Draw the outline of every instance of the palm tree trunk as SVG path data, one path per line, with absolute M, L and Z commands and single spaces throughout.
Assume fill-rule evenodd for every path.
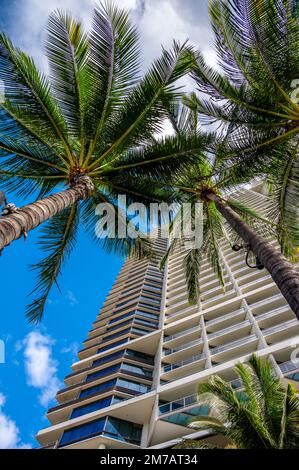
M 299 274 L 283 255 L 266 240 L 257 234 L 245 223 L 242 220 L 237 213 L 228 206 L 223 200 L 213 193 L 207 192 L 204 197 L 214 202 L 218 210 L 223 216 L 229 224 L 250 248 L 263 264 L 270 274 L 293 311 L 299 320 Z
M 25 206 L 8 215 L 0 217 L 0 253 L 3 248 L 27 233 L 58 213 L 71 206 L 79 200 L 87 198 L 93 190 L 93 184 L 90 178 L 86 175 L 81 175 L 76 178 L 71 188 L 65 190 Z

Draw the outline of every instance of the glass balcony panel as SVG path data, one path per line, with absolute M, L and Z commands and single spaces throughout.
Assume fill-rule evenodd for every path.
M 59 443 L 59 447 L 100 435 L 104 435 L 120 441 L 132 442 L 138 444 L 141 438 L 142 426 L 134 423 L 116 418 L 108 417 L 102 417 L 104 418 L 97 419 L 84 424 L 64 431 Z

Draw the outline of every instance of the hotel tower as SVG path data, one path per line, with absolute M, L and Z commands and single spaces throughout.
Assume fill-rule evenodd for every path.
M 253 352 L 270 359 L 277 376 L 299 384 L 299 351 L 299 323 L 270 276 L 265 270 L 250 269 L 246 264 L 244 252 L 233 252 L 228 240 L 220 240 L 221 255 L 225 278 L 225 293 L 208 262 L 203 262 L 200 277 L 201 299 L 197 306 L 189 306 L 182 263 L 185 254 L 178 252 L 173 254 L 162 273 L 155 261 L 128 259 L 124 264 L 78 355 L 78 361 L 72 365 L 72 372 L 65 377 L 65 387 L 57 393 L 57 405 L 48 410 L 49 427 L 38 432 L 37 439 L 42 448 L 111 449 L 170 448 L 184 438 L 202 439 L 216 443 L 218 438 L 205 431 L 196 431 L 187 427 L 193 415 L 206 414 L 206 409 L 197 405 L 196 386 L 216 373 L 237 388 L 241 387 L 233 368 L 238 361 L 245 362 Z M 234 197 L 263 214 L 267 213 L 270 203 L 259 184 L 249 189 L 239 191 Z M 158 256 L 162 256 L 167 248 L 167 240 L 156 239 L 155 246 Z

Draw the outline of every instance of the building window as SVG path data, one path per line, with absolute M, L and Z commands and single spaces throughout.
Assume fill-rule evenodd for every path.
M 110 406 L 112 401 L 112 396 L 99 400 L 77 408 L 74 408 L 71 414 L 70 419 L 74 419 L 75 418 L 92 412 L 106 407 Z
M 130 372 L 143 376 L 147 378 L 151 378 L 152 376 L 152 370 L 144 368 L 144 367 L 123 363 L 121 366 L 121 370 Z
M 129 338 L 126 338 L 120 341 L 115 342 L 109 345 L 98 349 L 97 352 L 98 353 L 100 353 L 113 348 L 119 345 L 127 343 L 129 340 Z
M 151 387 L 147 385 L 143 384 L 142 384 L 128 380 L 122 379 L 118 379 L 117 382 L 117 386 L 131 390 L 135 391 L 141 394 L 149 392 L 151 389 Z
M 85 389 L 80 392 L 79 398 L 82 398 L 87 397 L 94 394 L 98 392 L 101 392 L 116 385 L 116 379 L 115 379 L 90 387 Z
M 95 394 L 100 392 L 102 393 L 108 389 L 116 387 L 116 386 L 137 392 L 141 394 L 150 391 L 151 387 L 147 385 L 138 383 L 133 381 L 118 378 L 81 390 L 80 395 L 79 393 L 79 398 L 84 398 Z
M 69 443 L 78 441 L 89 437 L 94 436 L 101 434 L 104 430 L 105 425 L 106 421 L 106 417 L 88 423 L 69 429 L 64 432 L 59 444 L 61 446 Z
M 125 441 L 130 441 L 136 443 L 140 443 L 141 438 L 142 426 L 126 421 L 115 418 L 108 418 L 106 427 L 105 428 L 105 434 L 110 435 L 118 440 Z
M 126 357 L 130 358 L 130 359 L 143 361 L 148 363 L 149 364 L 153 365 L 154 363 L 154 357 L 141 352 L 136 351 L 128 349 L 125 352 Z
M 96 436 L 103 435 L 122 441 L 126 441 L 133 442 L 137 444 L 140 443 L 141 438 L 142 426 L 131 422 L 115 418 L 103 417 L 103 418 L 91 421 L 82 425 L 69 429 L 65 430 L 59 444 L 60 447 L 65 445 Z
M 74 408 L 70 416 L 70 420 L 80 416 L 99 410 L 107 407 L 117 403 L 124 400 L 126 398 L 115 396 L 110 396 L 93 402 L 86 405 L 80 407 Z
M 119 370 L 120 366 L 120 364 L 116 364 L 116 365 L 111 366 L 96 372 L 92 373 L 88 375 L 87 376 L 85 381 L 88 382 L 89 382 L 99 377 L 107 375 L 108 373 L 112 373 L 111 374 Z
M 95 359 L 97 360 L 93 361 L 92 366 L 93 367 L 100 364 L 122 357 L 124 354 L 124 350 L 122 350 L 104 357 L 99 359 Z
M 130 316 L 133 316 L 135 312 L 135 310 L 131 311 L 127 313 L 116 318 L 110 320 L 109 323 L 110 324 L 114 323 Z

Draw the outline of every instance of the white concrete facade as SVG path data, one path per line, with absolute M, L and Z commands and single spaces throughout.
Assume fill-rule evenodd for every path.
M 126 261 L 79 354 L 79 361 L 72 365 L 72 373 L 65 378 L 65 388 L 57 394 L 58 406 L 50 409 L 47 415 L 51 425 L 37 433 L 37 439 L 42 447 L 85 448 L 165 448 L 171 446 L 183 437 L 192 435 L 197 438 L 207 438 L 207 433 L 193 431 L 186 426 L 190 418 L 201 411 L 196 406 L 196 388 L 198 383 L 207 380 L 212 374 L 218 374 L 238 388 L 239 384 L 233 368 L 238 361 L 244 362 L 254 352 L 263 357 L 269 357 L 279 377 L 287 377 L 295 383 L 299 380 L 299 364 L 291 360 L 299 343 L 299 323 L 268 273 L 246 267 L 244 252 L 233 252 L 228 240 L 220 240 L 221 254 L 225 277 L 225 292 L 221 287 L 215 274 L 207 262 L 203 263 L 200 277 L 201 297 L 198 306 L 189 306 L 182 264 L 184 253 L 176 253 L 169 259 L 164 273 L 160 273 L 153 262 L 130 260 Z M 270 200 L 262 192 L 261 186 L 241 191 L 235 195 L 240 201 L 266 215 Z M 166 241 L 157 240 L 156 247 L 163 254 L 166 248 Z

